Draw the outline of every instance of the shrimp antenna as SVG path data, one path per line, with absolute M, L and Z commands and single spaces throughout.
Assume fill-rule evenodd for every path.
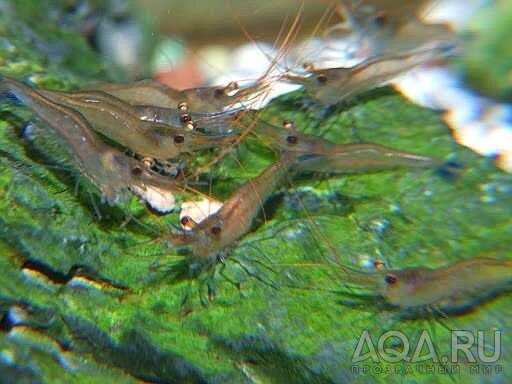
M 261 53 L 269 60 L 270 64 L 264 73 L 258 78 L 257 82 L 263 82 L 275 67 L 279 65 L 280 60 L 285 56 L 296 39 L 302 25 L 302 16 L 304 12 L 304 6 L 305 0 L 301 0 L 299 7 L 290 27 L 278 49 L 278 51 L 275 57 L 271 57 L 249 33 L 241 21 L 239 15 L 235 12 L 232 6 L 232 11 L 233 17 L 241 29 L 244 34 L 250 42 L 257 46 Z M 284 22 L 274 43 L 274 47 L 277 45 L 285 27 Z

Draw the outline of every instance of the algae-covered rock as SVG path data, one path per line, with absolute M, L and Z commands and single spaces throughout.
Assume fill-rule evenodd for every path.
M 436 170 L 402 170 L 334 177 L 312 174 L 287 180 L 266 204 L 267 217 L 258 217 L 251 232 L 220 261 L 214 276 L 192 270 L 194 266 L 177 250 L 155 241 L 168 233 L 169 223 L 178 224 L 178 215 L 156 216 L 135 199 L 113 207 L 101 202 L 99 190 L 82 178 L 49 130 L 33 124 L 27 127 L 31 113 L 8 97 L 2 98 L 0 113 L 0 269 L 0 382 L 108 382 L 117 383 L 138 382 L 327 383 L 362 382 L 506 382 L 512 380 L 510 342 L 511 297 L 502 286 L 465 308 L 452 311 L 450 306 L 419 309 L 387 306 L 374 290 L 348 287 L 342 265 L 363 271 L 367 262 L 378 259 L 395 269 L 416 266 L 437 267 L 474 256 L 510 260 L 512 180 L 488 161 L 457 145 L 437 113 L 415 106 L 387 89 L 373 91 L 330 111 L 321 111 L 301 91 L 274 101 L 260 117 L 272 122 L 293 119 L 296 127 L 340 143 L 371 142 L 434 157 L 460 166 L 457 176 Z M 109 80 L 104 65 L 81 36 L 50 21 L 38 24 L 37 37 L 49 47 L 68 47 L 59 59 L 30 45 L 19 35 L 32 18 L 56 8 L 55 2 L 38 2 L 32 11 L 3 3 L 10 11 L 1 13 L 4 48 L 0 72 L 54 89 L 72 89 L 93 81 Z M 260 173 L 272 158 L 255 139 L 241 144 L 211 170 L 212 188 L 200 178 L 197 188 L 225 199 L 248 178 Z M 352 363 L 362 331 L 366 330 L 377 350 L 380 335 L 387 331 L 400 332 L 412 342 L 408 356 L 413 357 L 417 342 L 423 346 L 413 362 L 387 362 L 381 350 L 379 363 L 369 359 Z M 467 354 L 459 351 L 456 364 L 451 354 L 451 329 L 484 334 Z M 478 357 L 478 346 L 489 357 L 499 348 L 492 340 L 494 330 L 501 331 L 500 359 L 490 364 Z M 426 329 L 438 354 L 447 357 L 446 366 L 429 358 L 429 345 L 419 335 Z M 382 345 L 390 353 L 402 347 L 395 336 Z M 368 341 L 360 353 L 368 352 Z

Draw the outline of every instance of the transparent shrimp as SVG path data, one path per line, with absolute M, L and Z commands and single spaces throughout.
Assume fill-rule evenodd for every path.
M 461 295 L 468 295 L 501 287 L 512 281 L 512 261 L 503 261 L 480 258 L 460 261 L 453 264 L 434 269 L 426 268 L 408 268 L 401 270 L 388 270 L 381 283 L 380 291 L 391 304 L 407 307 L 435 305 L 445 299 L 455 298 Z
M 128 84 L 110 83 L 97 83 L 85 88 L 87 90 L 96 90 L 105 92 L 133 105 L 145 105 L 149 104 L 156 106 L 167 108 L 172 107 L 177 108 L 178 104 L 184 101 L 181 96 L 178 90 L 168 87 L 161 83 L 151 80 L 144 80 Z
M 404 167 L 411 168 L 438 168 L 444 165 L 437 160 L 429 157 L 396 150 L 375 144 L 345 144 L 343 145 L 337 145 L 325 154 L 308 154 L 300 156 L 297 161 L 295 169 L 301 172 L 317 172 L 334 174 L 364 172 L 369 171 L 385 170 Z
M 163 84 L 152 80 L 145 80 L 128 84 L 115 84 L 111 83 L 95 84 L 88 88 L 104 91 L 133 105 L 148 105 L 167 108 L 176 108 L 185 102 L 190 110 L 196 113 L 213 113 L 236 110 L 241 108 L 247 108 L 254 103 L 261 105 L 261 96 L 268 92 L 274 84 L 275 79 L 270 75 L 275 67 L 279 64 L 280 60 L 290 48 L 300 28 L 303 9 L 303 3 L 301 2 L 299 9 L 291 25 L 274 57 L 270 60 L 269 65 L 261 76 L 245 86 L 241 86 L 236 82 L 231 82 L 224 86 L 210 86 L 179 90 L 174 89 Z M 249 40 L 253 41 L 249 34 L 245 31 Z
M 103 91 L 119 98 L 133 105 L 145 105 L 149 104 L 156 107 L 173 108 L 177 108 L 182 103 L 186 103 L 191 111 L 198 113 L 212 113 L 221 112 L 231 108 L 241 102 L 245 101 L 249 101 L 267 88 L 269 85 L 262 81 L 257 81 L 253 85 L 242 88 L 235 81 L 225 86 L 216 86 L 192 88 L 180 91 L 169 87 L 161 83 L 151 80 L 144 80 L 138 82 L 127 84 L 122 84 L 106 83 L 96 84 L 88 88 Z
M 55 102 L 77 110 L 89 121 L 93 128 L 109 138 L 141 155 L 165 160 L 176 157 L 182 153 L 207 148 L 218 147 L 230 144 L 235 140 L 236 136 L 232 134 L 204 134 L 183 128 L 157 122 L 141 120 L 131 105 L 113 96 L 101 91 L 65 92 L 39 90 L 38 92 L 45 97 Z
M 391 0 L 380 0 L 377 5 L 361 1 L 353 2 L 349 5 L 341 3 L 336 7 L 336 11 L 342 16 L 344 21 L 329 27 L 325 33 L 327 40 L 343 39 L 350 42 L 356 51 L 355 56 L 371 57 L 394 52 L 402 52 L 435 41 L 447 41 L 453 39 L 453 32 L 446 24 L 424 24 L 420 19 L 432 9 L 432 2 L 424 0 L 411 2 L 398 2 Z M 430 2 L 429 8 L 424 7 Z
M 381 270 L 371 273 L 366 273 L 346 268 L 348 273 L 342 278 L 348 283 L 366 288 L 385 298 L 388 303 L 401 307 L 427 307 L 437 305 L 446 300 L 453 300 L 463 298 L 470 298 L 492 290 L 501 288 L 512 282 L 512 261 L 508 260 L 504 261 L 486 258 L 473 258 L 437 268 L 415 267 L 400 269 Z
M 444 58 L 453 53 L 454 45 L 444 43 L 426 48 L 413 50 L 403 54 L 379 56 L 368 59 L 353 67 L 346 68 L 342 67 L 338 68 L 316 69 L 310 64 L 305 65 L 309 76 L 297 76 L 286 74 L 282 77 L 292 82 L 304 85 L 307 90 L 323 105 L 331 105 L 349 97 L 379 86 L 405 72 L 423 64 Z
M 441 162 L 429 157 L 397 150 L 372 143 L 362 144 L 335 144 L 328 140 L 317 136 L 298 132 L 291 121 L 287 120 L 283 122 L 283 127 L 277 127 L 260 120 L 255 122 L 253 132 L 261 140 L 276 151 L 286 151 L 294 154 L 297 159 L 294 169 L 300 172 L 349 173 L 368 171 L 384 170 L 402 167 L 419 168 L 434 168 L 442 166 Z
M 109 203 L 115 203 L 126 189 L 136 189 L 139 195 L 149 187 L 154 187 L 167 191 L 177 190 L 179 185 L 176 181 L 168 179 L 149 171 L 137 161 L 114 148 L 102 142 L 94 132 L 85 118 L 78 112 L 71 108 L 59 104 L 47 99 L 31 88 L 13 79 L 2 77 L 0 79 L 1 85 L 14 95 L 57 133 L 63 146 L 74 159 L 81 172 L 102 191 Z
M 270 147 L 274 151 L 279 152 L 284 151 L 291 152 L 298 155 L 301 154 L 331 153 L 335 148 L 335 144 L 327 140 L 320 137 L 299 132 L 295 128 L 293 124 L 290 120 L 285 120 L 282 127 L 272 125 L 260 119 L 256 119 L 251 125 L 251 133 L 257 137 L 259 141 Z
M 183 90 L 181 93 L 185 100 L 189 105 L 191 110 L 198 112 L 208 113 L 232 109 L 238 105 L 248 103 L 253 99 L 258 97 L 260 93 L 267 88 L 264 81 L 255 81 L 252 85 L 245 87 L 240 87 L 236 82 L 232 82 L 223 87 L 216 86 L 202 87 Z
M 150 105 L 133 105 L 132 108 L 133 113 L 138 116 L 139 119 L 173 126 L 183 126 L 186 130 L 200 132 L 210 134 L 227 134 L 233 131 L 232 127 L 240 110 L 234 110 L 212 113 L 202 113 L 188 112 L 188 106 L 182 103 L 179 109 L 159 107 Z
M 218 211 L 196 225 L 193 229 L 171 237 L 172 246 L 189 246 L 196 257 L 205 258 L 215 256 L 237 240 L 249 230 L 253 219 L 264 202 L 280 182 L 295 159 L 285 152 L 280 160 L 272 165 L 255 178 L 249 180 L 232 195 L 222 206 Z

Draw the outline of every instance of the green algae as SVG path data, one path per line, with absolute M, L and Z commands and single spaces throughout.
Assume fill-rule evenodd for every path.
M 471 20 L 462 46 L 465 54 L 461 59 L 461 65 L 464 69 L 465 77 L 469 85 L 474 87 L 480 92 L 490 97 L 500 99 L 510 103 L 512 99 L 512 69 L 511 65 L 512 51 L 508 39 L 512 17 L 512 7 L 509 1 L 497 1 L 486 6 Z
M 255 227 L 226 258 L 222 274 L 214 277 L 215 298 L 205 306 L 200 304 L 207 294 L 204 276 L 189 280 L 172 276 L 185 259 L 163 243 L 151 244 L 151 240 L 166 233 L 168 223 L 177 223 L 177 214 L 160 217 L 149 214 L 137 200 L 113 208 L 102 203 L 98 190 L 80 177 L 65 154 L 43 128 L 28 139 L 22 132 L 29 113 L 9 100 L 2 100 L 0 111 L 0 267 L 3 273 L 0 285 L 0 312 L 5 323 L 7 311 L 18 306 L 27 314 L 23 325 L 0 333 L 0 372 L 11 382 L 183 382 L 359 382 L 473 382 L 510 380 L 512 355 L 504 348 L 492 374 L 473 373 L 469 363 L 460 363 L 460 373 L 440 374 L 440 364 L 431 364 L 435 372 L 419 373 L 419 367 L 428 368 L 429 364 L 350 363 L 361 332 L 366 329 L 376 338 L 385 330 L 399 330 L 417 341 L 419 330 L 428 329 L 441 355 L 450 353 L 450 329 L 502 331 L 502 346 L 510 345 L 511 298 L 505 294 L 479 304 L 470 313 L 441 315 L 434 310 L 408 320 L 408 311 L 386 306 L 371 291 L 346 288 L 340 264 L 360 269 L 364 257 L 377 258 L 396 268 L 420 265 L 436 267 L 465 258 L 484 256 L 507 259 L 512 226 L 512 180 L 491 163 L 454 143 L 438 113 L 415 106 L 387 89 L 372 91 L 327 113 L 310 104 L 302 91 L 273 101 L 260 118 L 277 123 L 285 118 L 292 119 L 298 129 L 321 135 L 338 143 L 373 142 L 458 163 L 462 168 L 459 176 L 453 179 L 433 170 L 403 170 L 336 177 L 309 175 L 287 180 L 271 199 L 271 215 L 257 220 Z M 37 73 L 41 84 L 70 90 L 92 80 L 106 80 L 103 64 L 75 34 L 66 43 L 84 54 L 79 60 L 64 60 L 46 67 L 47 53 L 33 52 L 14 34 L 20 28 L 1 24 L 17 54 L 3 56 L 1 72 L 22 78 Z M 248 178 L 257 175 L 273 158 L 256 141 L 243 145 L 235 152 L 244 169 L 229 155 L 212 170 L 213 195 L 225 198 Z M 42 276 L 29 278 L 21 272 L 26 260 L 36 261 L 67 277 L 74 266 L 87 266 L 99 277 L 129 288 L 125 291 L 112 287 L 105 289 L 48 281 Z M 29 10 L 24 10 L 23 20 L 30 20 Z M 54 27 L 40 26 L 41 33 Z M 495 374 L 497 364 L 504 370 Z M 402 374 L 410 366 L 411 374 Z

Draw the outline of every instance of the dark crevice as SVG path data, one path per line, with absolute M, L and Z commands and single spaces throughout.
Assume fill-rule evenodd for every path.
M 27 269 L 41 273 L 54 283 L 63 285 L 68 283 L 75 278 L 80 277 L 95 283 L 98 283 L 107 287 L 123 290 L 127 290 L 128 288 L 102 276 L 91 267 L 83 265 L 76 265 L 72 266 L 67 274 L 65 274 L 38 260 L 28 259 L 22 264 L 21 269 Z

